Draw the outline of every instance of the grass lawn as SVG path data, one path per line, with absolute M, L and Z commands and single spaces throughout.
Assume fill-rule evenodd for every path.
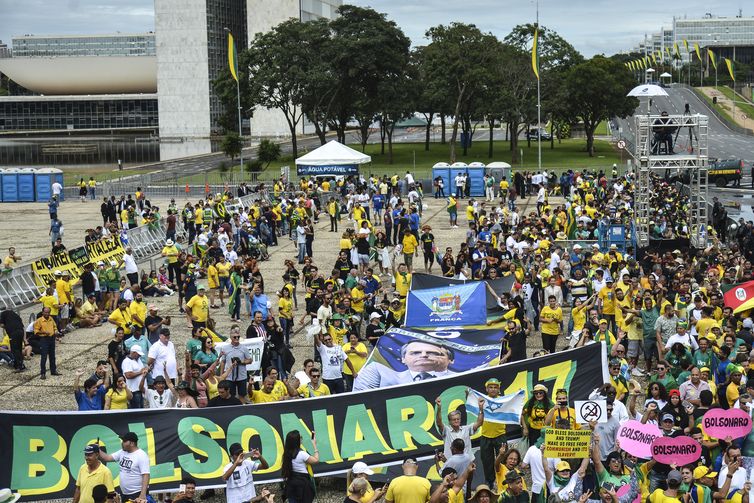
M 737 94 L 730 88 L 726 86 L 718 86 L 717 90 L 724 94 L 727 98 L 736 102 L 735 105 L 739 109 L 744 113 L 750 118 L 754 118 L 754 106 L 743 98 L 743 97 Z
M 707 103 L 710 107 L 717 111 L 731 124 L 737 124 L 731 114 L 727 109 L 728 108 L 723 107 L 719 104 L 715 105 L 710 97 L 703 93 L 699 93 L 698 96 L 701 96 Z
M 430 178 L 432 167 L 436 162 L 449 162 L 449 146 L 436 143 L 430 144 L 430 151 L 424 151 L 424 143 L 402 143 L 393 145 L 393 164 L 389 164 L 387 153 L 380 154 L 380 144 L 371 144 L 366 146 L 366 153 L 372 157 L 372 162 L 364 167 L 360 172 L 387 175 L 409 171 L 419 178 Z M 620 153 L 607 141 L 595 140 L 595 157 L 589 157 L 585 151 L 586 139 L 568 139 L 559 144 L 556 140 L 554 149 L 550 149 L 550 142 L 542 143 L 542 167 L 558 171 L 566 169 L 608 168 L 614 163 L 620 163 Z M 488 158 L 488 142 L 481 137 L 476 137 L 466 156 L 462 156 L 462 149 L 457 152 L 457 161 L 469 163 L 476 161 L 487 163 L 494 161 L 510 162 L 509 141 L 494 141 L 493 158 Z M 531 148 L 527 147 L 527 141 L 519 141 L 519 149 L 523 149 L 523 163 L 518 163 L 513 167 L 533 169 L 537 168 L 537 143 L 532 141 Z M 295 163 L 289 158 L 271 163 L 269 167 L 259 175 L 259 180 L 270 180 L 279 176 L 281 166 L 289 165 L 295 173 Z M 205 179 L 203 174 L 179 180 L 179 183 L 204 183 Z M 210 184 L 214 178 L 220 180 L 221 173 L 215 171 L 210 174 Z M 353 148 L 361 150 L 360 145 L 349 145 Z
M 603 121 L 598 124 L 598 125 L 595 131 L 595 136 L 605 136 L 609 135 L 607 121 Z
M 155 171 L 155 168 L 141 168 L 125 169 L 121 171 L 108 166 L 83 167 L 79 166 L 56 166 L 63 171 L 64 182 L 64 186 L 69 186 L 76 185 L 82 177 L 86 180 L 90 177 L 94 177 L 96 181 L 100 182 L 116 178 L 147 173 Z

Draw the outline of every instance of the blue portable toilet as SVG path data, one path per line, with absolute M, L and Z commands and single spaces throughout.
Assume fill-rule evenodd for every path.
M 2 185 L 2 174 L 4 173 L 5 169 L 1 168 L 0 169 L 0 202 L 3 202 Z
M 54 168 L 42 168 L 35 171 L 35 185 L 36 201 L 41 202 L 48 202 L 52 196 L 52 184 L 57 180 L 62 186 L 63 182 L 63 173 L 60 169 Z M 61 201 L 63 197 L 63 193 L 61 191 Z
M 473 162 L 468 164 L 469 179 L 471 184 L 470 195 L 474 197 L 481 197 L 485 196 L 484 176 L 486 172 L 485 169 L 485 164 L 481 162 Z
M 456 188 L 455 179 L 459 173 L 466 174 L 469 166 L 465 163 L 461 162 L 456 162 L 450 165 L 449 172 L 450 188 L 449 193 L 454 194 L 456 193 Z
M 444 193 L 446 196 L 452 194 L 455 188 L 450 186 L 452 181 L 450 175 L 449 164 L 445 162 L 437 162 L 432 168 L 432 178 L 433 182 L 437 177 L 441 177 L 443 181 L 444 189 Z M 434 190 L 434 183 L 433 185 L 433 192 Z
M 2 198 L 3 202 L 19 202 L 18 187 L 18 173 L 20 170 L 16 168 L 7 168 L 2 174 Z
M 35 175 L 36 169 L 32 168 L 23 168 L 18 171 L 18 201 L 23 202 L 35 202 Z

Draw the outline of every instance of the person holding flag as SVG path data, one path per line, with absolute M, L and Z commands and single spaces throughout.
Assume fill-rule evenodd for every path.
M 495 476 L 495 466 L 494 462 L 497 454 L 501 447 L 506 444 L 507 424 L 520 424 L 521 412 L 525 394 L 523 390 L 511 395 L 500 396 L 500 381 L 496 378 L 490 378 L 485 383 L 485 395 L 470 388 L 466 403 L 467 412 L 475 415 L 484 414 L 484 419 L 481 426 L 480 453 L 483 469 L 485 482 L 491 487 L 496 483 Z M 480 411 L 480 397 L 484 400 L 484 408 Z

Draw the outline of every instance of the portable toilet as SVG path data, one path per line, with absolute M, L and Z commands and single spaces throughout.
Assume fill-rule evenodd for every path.
M 62 186 L 63 178 L 63 173 L 60 169 L 54 168 L 42 168 L 35 171 L 35 183 L 36 201 L 41 202 L 46 202 L 50 200 L 52 196 L 52 184 L 57 180 Z M 61 199 L 63 194 L 61 193 Z
M 2 174 L 2 198 L 3 202 L 19 202 L 18 187 L 18 173 L 20 170 L 16 168 L 6 168 Z
M 493 162 L 486 165 L 486 174 L 493 176 L 498 184 L 504 176 L 511 183 L 511 167 L 509 163 L 503 162 Z
M 36 169 L 32 168 L 21 168 L 18 173 L 18 201 L 23 202 L 35 202 L 35 175 Z
M 438 162 L 432 167 L 432 171 L 433 189 L 434 191 L 434 180 L 438 177 L 442 178 L 443 182 L 444 189 L 444 193 L 446 196 L 450 194 L 454 191 L 454 187 L 451 187 L 450 169 L 450 165 L 445 162 Z
M 0 202 L 3 202 L 2 185 L 2 174 L 4 173 L 5 169 L 1 168 L 0 169 Z

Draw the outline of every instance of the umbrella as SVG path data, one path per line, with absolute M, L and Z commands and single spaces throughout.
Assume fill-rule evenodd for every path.
M 656 96 L 668 96 L 667 92 L 661 87 L 657 85 L 651 84 L 643 84 L 633 88 L 626 96 L 633 96 L 638 98 L 645 97 L 650 98 Z M 649 99 L 647 102 L 647 113 L 649 113 Z

